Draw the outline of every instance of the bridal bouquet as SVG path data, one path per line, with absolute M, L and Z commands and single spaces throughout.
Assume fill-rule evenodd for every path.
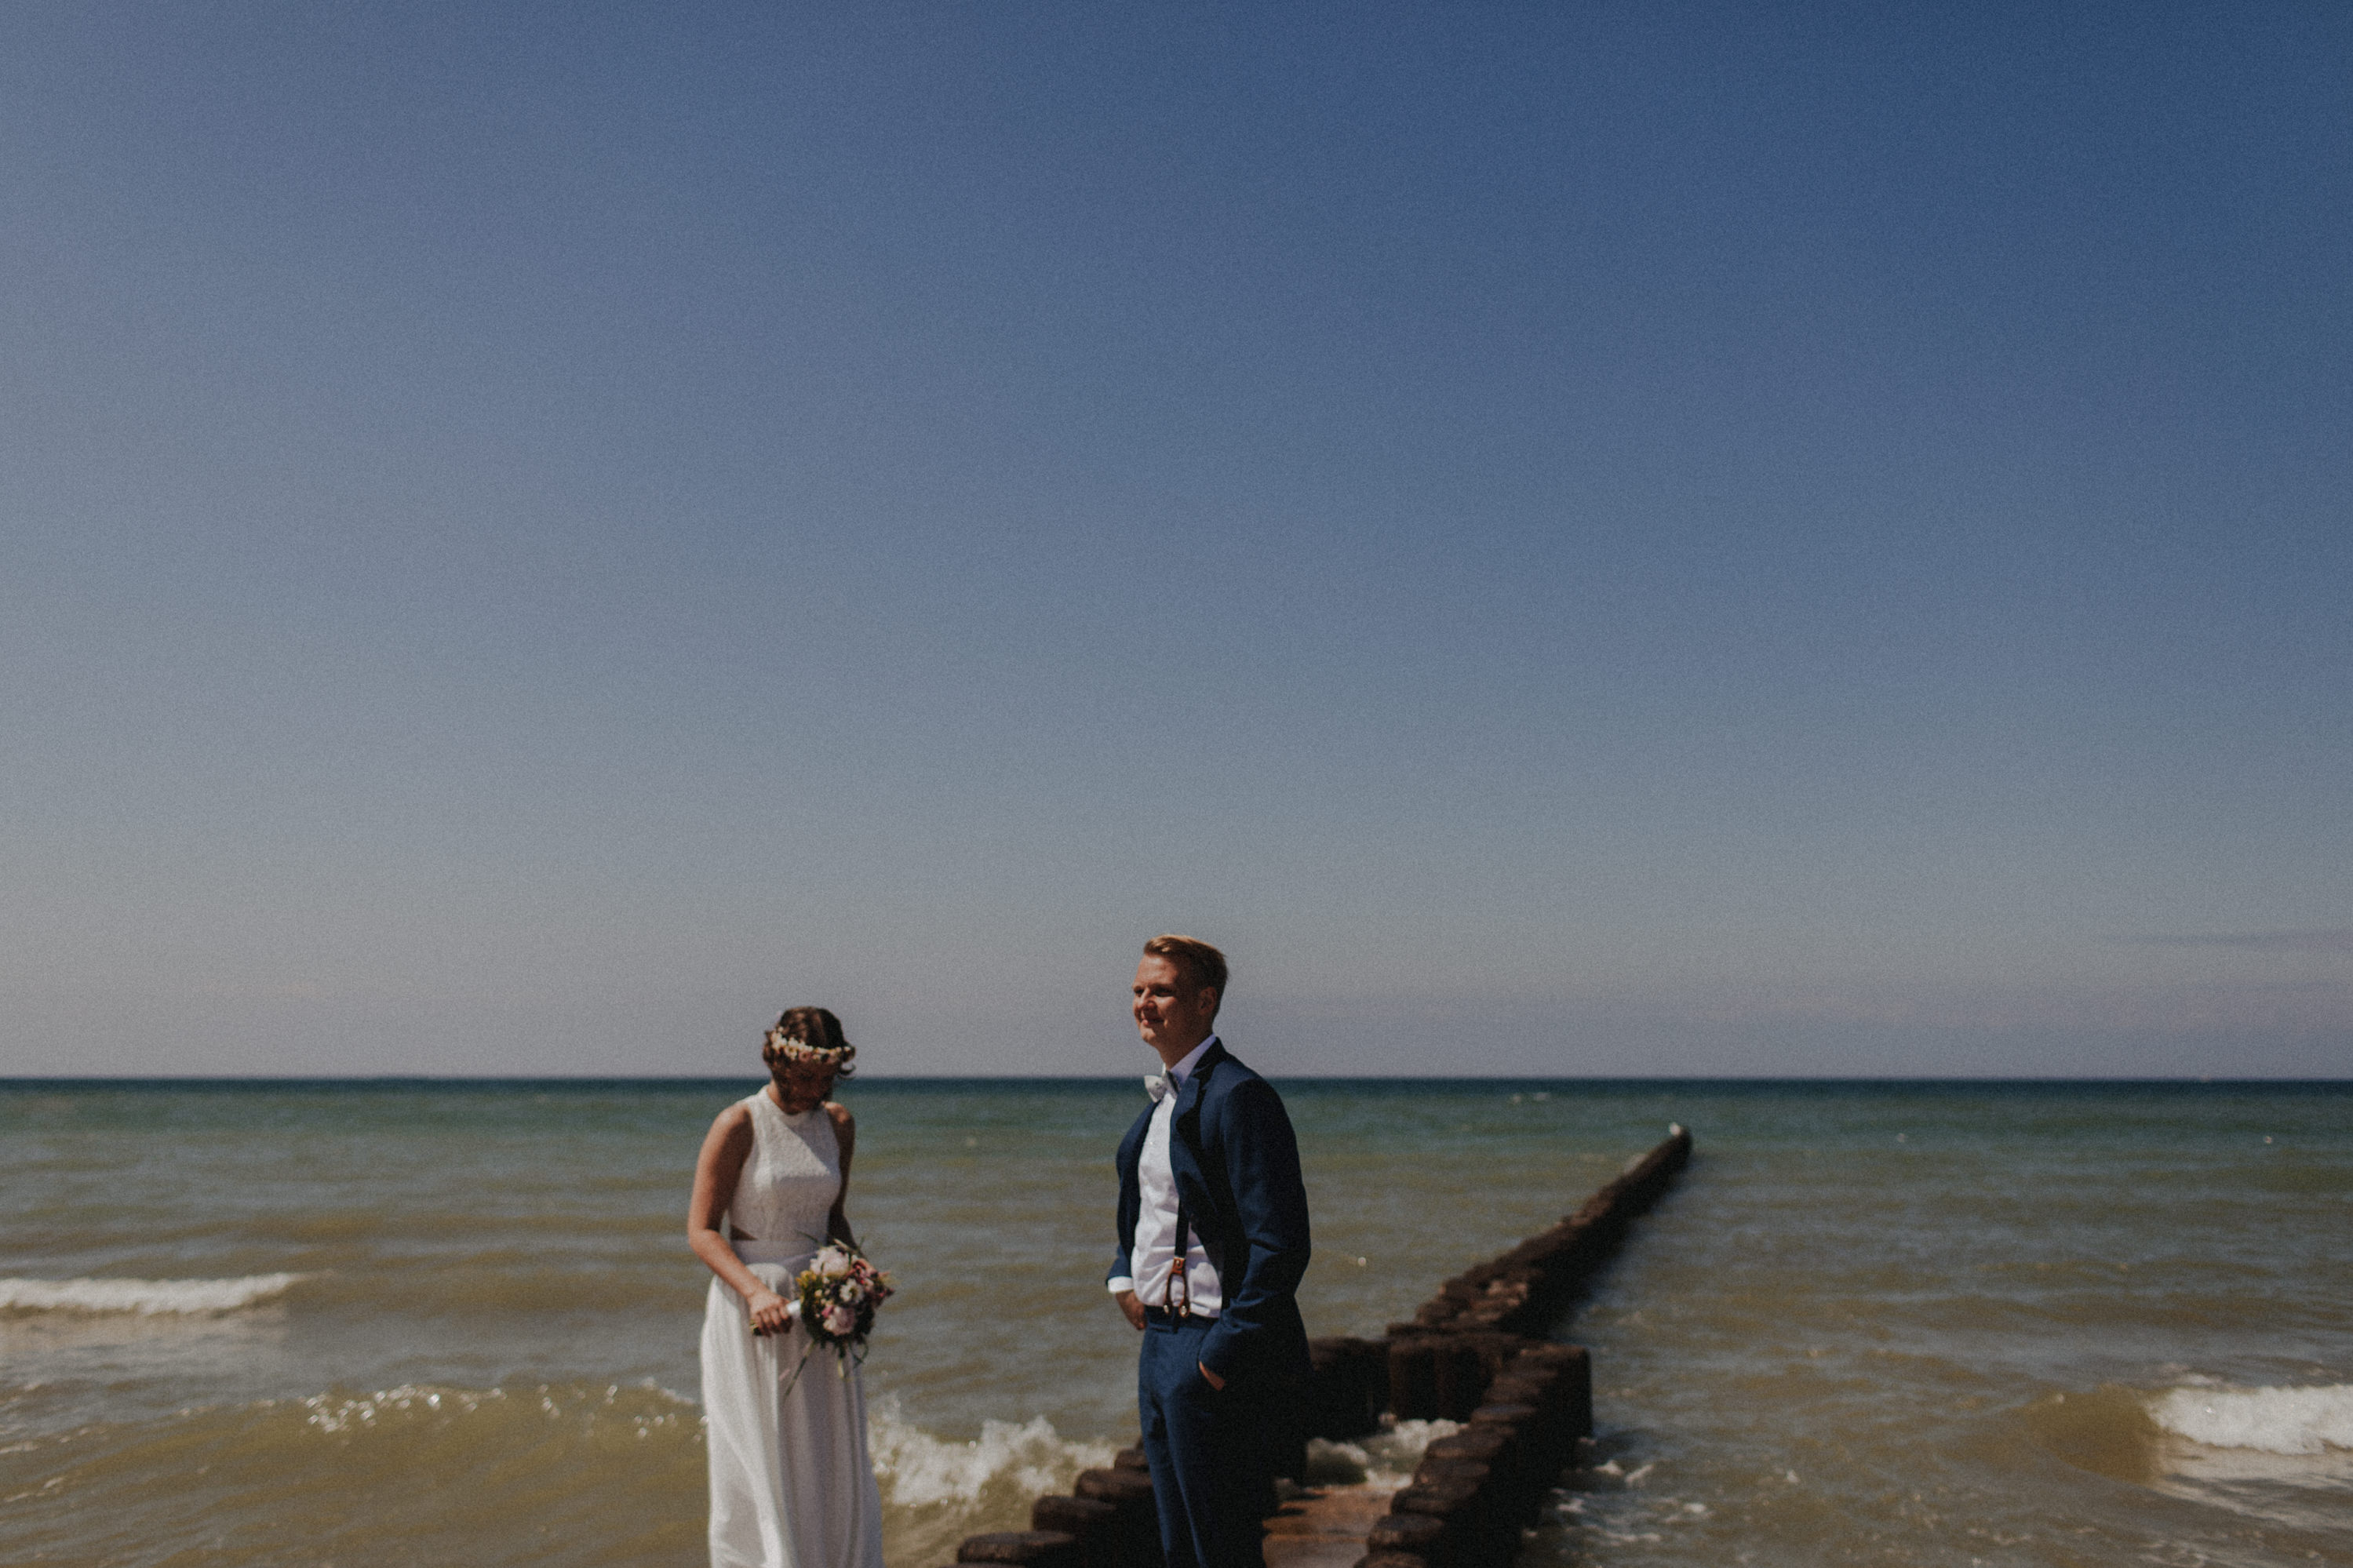
M 816 1344 L 831 1347 L 843 1356 L 862 1355 L 879 1306 L 894 1292 L 886 1277 L 860 1252 L 844 1243 L 833 1242 L 819 1250 L 797 1279 L 797 1316 Z

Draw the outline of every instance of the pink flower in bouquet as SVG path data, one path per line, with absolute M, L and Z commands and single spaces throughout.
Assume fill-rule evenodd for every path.
M 849 1305 L 836 1304 L 826 1310 L 825 1317 L 826 1324 L 829 1331 L 838 1336 L 847 1336 L 856 1326 L 856 1313 Z

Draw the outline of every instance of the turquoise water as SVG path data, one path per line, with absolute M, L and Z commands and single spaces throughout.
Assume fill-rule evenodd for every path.
M 2353 1549 L 2353 1087 L 1546 1082 L 1284 1082 L 1307 1166 L 1318 1248 L 1303 1299 L 1313 1333 L 1378 1333 L 1451 1272 L 1551 1222 L 1678 1120 L 1694 1128 L 1700 1155 L 1567 1331 L 1596 1350 L 1600 1441 L 1530 1552 L 1540 1563 L 2347 1563 Z M 744 1082 L 0 1085 L 0 1558 L 90 1563 L 692 1563 L 701 1557 L 702 1465 L 693 1348 L 704 1278 L 682 1244 L 685 1188 L 702 1129 Z M 898 1286 L 869 1359 L 892 1568 L 927 1568 L 1132 1435 L 1132 1339 L 1103 1295 L 1113 1143 L 1144 1101 L 1135 1082 L 859 1080 L 843 1089 L 861 1125 L 851 1216 Z

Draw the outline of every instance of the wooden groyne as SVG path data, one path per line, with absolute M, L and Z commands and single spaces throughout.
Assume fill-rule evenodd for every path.
M 1586 1349 L 1546 1338 L 1691 1157 L 1691 1133 L 1680 1126 L 1555 1226 L 1444 1282 L 1408 1321 L 1390 1324 L 1383 1339 L 1314 1339 L 1304 1436 L 1345 1441 L 1379 1430 L 1385 1415 L 1399 1420 L 1441 1418 L 1461 1426 L 1429 1445 L 1409 1485 L 1386 1497 L 1367 1488 L 1309 1489 L 1269 1522 L 1269 1568 L 1504 1568 L 1518 1552 L 1521 1536 L 1592 1428 L 1591 1367 Z M 1164 1568 L 1152 1489 L 1140 1449 L 1129 1447 L 1109 1468 L 1081 1472 L 1071 1495 L 1038 1498 L 1029 1530 L 971 1535 L 959 1547 L 956 1562 L 1039 1568 Z

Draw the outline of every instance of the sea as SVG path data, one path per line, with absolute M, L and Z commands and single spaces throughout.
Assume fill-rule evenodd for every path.
M 1302 1301 L 1312 1333 L 1379 1335 L 1454 1272 L 1552 1223 L 1680 1121 L 1695 1132 L 1694 1161 L 1556 1334 L 1592 1349 L 1598 1435 L 1525 1542 L 1527 1565 L 2353 1564 L 2353 1084 L 1278 1079 L 1300 1135 L 1315 1232 Z M 0 1563 L 94 1565 L 695 1564 L 704 1562 L 704 1463 L 695 1346 L 708 1278 L 684 1244 L 688 1179 L 704 1130 L 753 1081 L 12 1081 L 0 1098 Z M 1134 1439 L 1134 1338 L 1106 1296 L 1114 1141 L 1145 1102 L 1140 1082 L 859 1079 L 842 1086 L 861 1129 L 848 1208 L 868 1252 L 896 1279 L 865 1364 L 891 1568 L 940 1568 L 967 1532 L 1024 1526 L 1028 1503 Z M 1316 1447 L 1314 1479 L 1398 1477 L 1441 1424 Z

